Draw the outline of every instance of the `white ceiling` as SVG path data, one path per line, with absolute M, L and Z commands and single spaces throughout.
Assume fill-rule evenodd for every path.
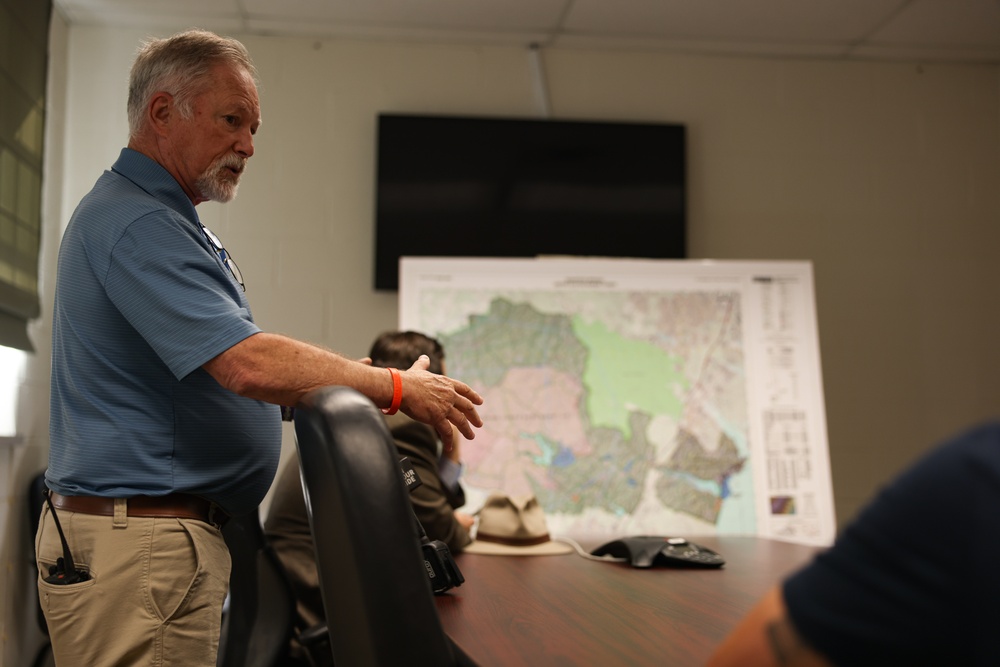
M 1000 0 L 53 0 L 70 24 L 99 24 L 172 30 L 195 26 L 230 33 L 422 41 L 426 40 L 567 47 L 649 49 L 688 53 L 782 57 L 1000 63 Z

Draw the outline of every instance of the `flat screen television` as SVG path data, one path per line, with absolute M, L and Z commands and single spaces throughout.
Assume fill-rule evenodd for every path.
M 398 263 L 402 256 L 461 257 L 504 257 L 571 256 L 678 259 L 686 257 L 685 127 L 680 124 L 383 114 L 378 116 L 374 283 L 376 290 L 398 290 Z

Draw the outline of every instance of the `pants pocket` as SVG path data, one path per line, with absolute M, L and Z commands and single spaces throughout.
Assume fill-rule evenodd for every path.
M 81 649 L 75 648 L 86 646 L 90 640 L 91 630 L 88 623 L 79 621 L 90 617 L 93 605 L 100 599 L 100 589 L 95 589 L 96 575 L 86 581 L 70 584 L 58 584 L 45 581 L 50 569 L 63 554 L 61 541 L 46 508 L 43 512 L 36 535 L 36 563 L 38 567 L 37 585 L 40 602 L 50 633 L 54 633 L 53 642 L 66 650 L 62 652 L 61 664 L 93 664 L 86 655 L 80 653 Z M 90 554 L 78 544 L 72 544 L 71 548 L 75 567 L 89 569 Z
M 163 519 L 156 520 L 152 535 L 149 558 L 148 589 L 151 613 L 162 621 L 175 621 L 178 617 L 201 609 L 207 600 L 224 599 L 228 587 L 229 569 L 229 554 L 224 542 L 216 529 L 200 521 Z
M 164 667 L 189 667 L 215 664 L 221 628 L 222 607 L 228 588 L 230 561 L 228 549 L 218 530 L 200 521 L 156 519 L 150 551 L 147 604 L 154 610 L 154 616 L 162 621 L 156 632 L 155 664 Z

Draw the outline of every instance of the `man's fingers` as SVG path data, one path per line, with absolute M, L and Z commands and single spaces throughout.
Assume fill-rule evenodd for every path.
M 455 425 L 455 426 L 467 440 L 471 440 L 475 438 L 475 433 L 469 420 L 465 415 L 456 409 L 453 409 L 449 416 L 450 423 Z
M 483 403 L 483 398 L 467 384 L 444 376 L 418 372 L 411 377 L 417 380 L 416 386 L 422 386 L 426 392 L 422 398 L 409 400 L 404 382 L 404 402 L 402 408 L 405 413 L 434 427 L 447 451 L 451 451 L 455 434 L 452 423 L 465 438 L 471 440 L 475 438 L 474 428 L 483 427 L 483 421 L 475 407 Z M 429 358 L 422 354 L 406 372 L 419 371 L 426 371 L 429 364 Z
M 478 428 L 483 426 L 483 421 L 475 408 L 470 405 L 469 407 L 464 409 L 456 404 L 455 409 L 461 416 L 451 420 L 461 429 L 462 425 L 457 419 Z M 463 433 L 465 432 L 463 428 Z
M 442 441 L 443 447 L 445 451 L 449 451 L 453 448 L 454 432 L 451 426 L 451 422 L 444 420 L 441 422 L 437 422 L 434 426 Z
M 482 404 L 482 400 L 477 393 L 474 397 L 479 398 L 479 402 L 475 403 L 468 397 L 462 396 L 460 393 L 453 404 L 452 411 L 456 410 L 461 413 L 461 417 L 469 422 L 474 426 L 481 427 L 483 422 L 476 408 L 476 404 Z M 461 428 L 461 424 L 454 418 L 457 416 L 449 414 L 448 418 Z
M 472 403 L 476 405 L 482 405 L 484 401 L 482 397 L 473 389 L 468 385 L 462 382 L 453 379 L 453 387 L 457 393 L 467 399 Z

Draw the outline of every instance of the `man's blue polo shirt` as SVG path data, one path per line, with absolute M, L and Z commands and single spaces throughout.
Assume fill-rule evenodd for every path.
M 221 387 L 201 366 L 235 344 L 260 331 L 254 323 L 246 296 L 206 239 L 194 207 L 174 178 L 154 160 L 125 148 L 111 170 L 104 173 L 74 212 L 60 246 L 53 321 L 50 456 L 46 480 L 51 489 L 63 494 L 123 497 L 181 492 L 202 495 L 234 513 L 252 510 L 266 494 L 277 467 L 281 442 L 279 407 L 239 396 Z

